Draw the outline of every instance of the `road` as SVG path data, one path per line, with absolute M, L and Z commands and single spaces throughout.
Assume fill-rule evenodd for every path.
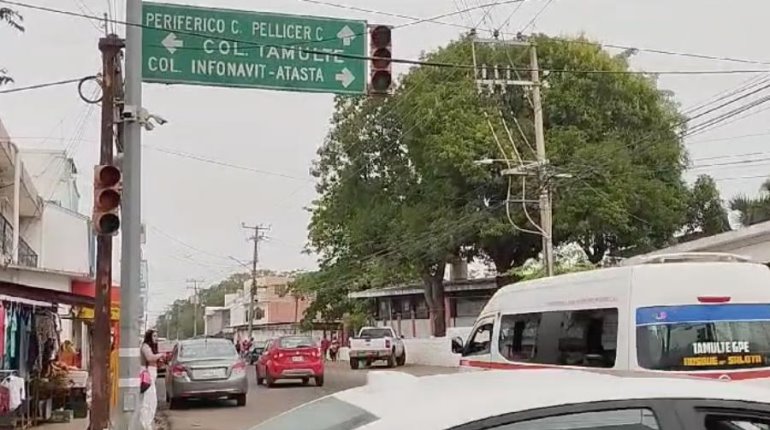
M 246 407 L 237 407 L 231 401 L 205 402 L 194 402 L 181 410 L 168 410 L 165 403 L 164 379 L 159 379 L 158 392 L 160 400 L 159 409 L 169 418 L 171 429 L 212 430 L 246 430 L 267 419 L 299 405 L 335 392 L 359 386 L 365 383 L 367 373 L 371 371 L 386 370 L 377 368 L 363 370 L 352 370 L 345 361 L 326 365 L 325 387 L 305 386 L 298 383 L 286 382 L 279 382 L 279 386 L 271 388 L 256 385 L 253 366 L 249 368 L 250 388 Z M 416 366 L 407 365 L 397 370 L 420 376 L 455 372 L 451 368 Z

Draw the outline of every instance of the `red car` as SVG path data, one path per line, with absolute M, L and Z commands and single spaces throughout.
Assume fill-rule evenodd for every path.
M 298 336 L 285 336 L 277 338 L 271 341 L 256 363 L 256 375 L 258 384 L 264 383 L 269 387 L 274 386 L 275 381 L 285 379 L 301 380 L 303 384 L 308 384 L 311 377 L 317 386 L 323 386 L 324 380 L 324 361 L 320 348 L 310 336 Z

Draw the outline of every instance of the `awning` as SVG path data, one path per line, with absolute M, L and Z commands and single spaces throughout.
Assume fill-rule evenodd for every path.
M 44 302 L 47 304 L 63 304 L 73 306 L 82 306 L 95 307 L 95 302 L 93 297 L 82 296 L 66 292 L 28 286 L 16 284 L 9 282 L 0 281 L 0 295 L 4 295 L 39 302 Z
M 82 307 L 77 309 L 78 310 L 73 309 L 73 312 L 76 318 L 86 320 L 93 320 L 95 313 L 93 307 Z M 111 311 L 111 321 L 120 321 L 120 309 L 116 306 L 112 306 Z

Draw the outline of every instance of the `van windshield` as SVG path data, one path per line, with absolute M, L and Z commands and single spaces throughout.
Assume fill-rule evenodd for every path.
M 770 304 L 720 304 L 712 305 L 663 306 L 639 308 L 636 312 L 637 356 L 640 367 L 655 370 L 684 371 L 711 370 L 730 370 L 762 367 L 770 365 Z

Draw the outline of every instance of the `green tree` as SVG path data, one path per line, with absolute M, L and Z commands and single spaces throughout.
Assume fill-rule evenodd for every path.
M 444 334 L 443 281 L 445 264 L 459 258 L 487 257 L 501 274 L 537 255 L 541 247 L 540 236 L 515 230 L 510 222 L 533 229 L 519 204 L 505 205 L 511 196 L 534 199 L 543 183 L 504 179 L 498 170 L 475 162 L 481 159 L 521 156 L 526 162 L 533 159 L 532 109 L 521 89 L 513 89 L 500 96 L 480 97 L 471 71 L 461 67 L 414 67 L 401 81 L 393 96 L 386 99 L 338 98 L 330 132 L 320 151 L 315 171 L 320 197 L 313 203 L 310 230 L 310 248 L 322 256 L 321 270 L 344 269 L 346 282 L 337 281 L 340 296 L 348 289 L 374 287 L 410 278 L 422 280 L 436 335 Z M 573 178 L 556 183 L 555 243 L 578 242 L 594 264 L 610 252 L 638 244 L 664 245 L 684 223 L 687 189 L 681 178 L 685 157 L 677 126 L 682 119 L 668 96 L 657 89 L 653 79 L 629 71 L 625 57 L 611 57 L 598 46 L 581 39 L 572 43 L 540 36 L 536 39 L 542 67 L 551 70 L 573 70 L 551 73 L 543 90 L 545 123 L 549 157 L 557 173 L 569 173 Z M 423 57 L 435 64 L 473 64 L 471 44 L 463 38 Z M 522 48 L 477 48 L 478 64 L 509 64 L 513 59 L 528 58 Z M 509 141 L 505 125 L 517 132 Z M 315 285 L 315 289 L 329 287 L 328 282 Z
M 711 176 L 707 175 L 700 175 L 696 180 L 690 192 L 687 208 L 687 222 L 685 226 L 685 235 L 678 239 L 681 242 L 695 239 L 729 231 L 730 227 L 727 211 L 724 206 L 715 182 Z
M 18 31 L 23 32 L 24 28 L 22 24 L 24 18 L 16 11 L 6 7 L 0 7 L 0 20 Z M 3 68 L 0 68 L 0 86 L 13 82 L 13 79 L 7 74 L 7 70 Z
M 730 209 L 737 212 L 737 220 L 744 226 L 749 226 L 766 221 L 770 221 L 770 178 L 760 186 L 760 193 L 757 197 L 753 198 L 743 195 L 735 196 L 730 202 Z

